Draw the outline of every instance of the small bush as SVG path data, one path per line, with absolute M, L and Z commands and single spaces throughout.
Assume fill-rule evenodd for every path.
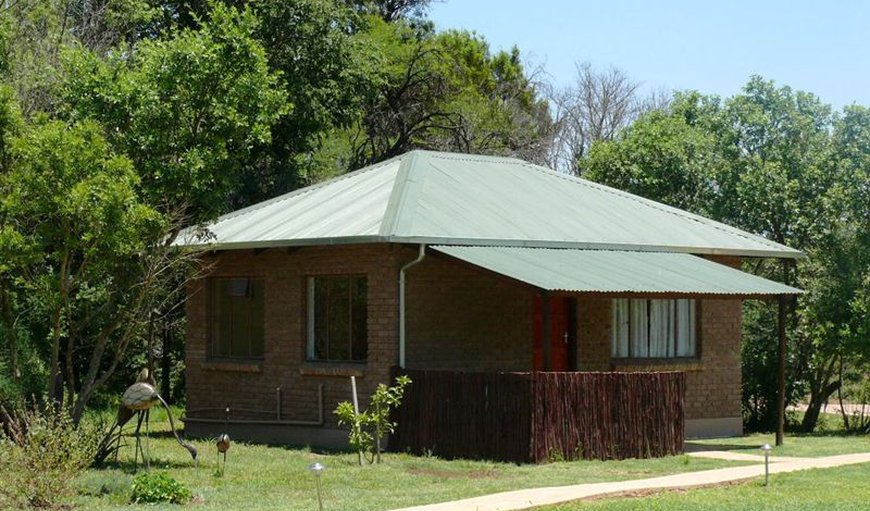
M 363 464 L 366 453 L 371 453 L 370 463 L 381 463 L 381 443 L 384 436 L 393 433 L 397 424 L 390 421 L 390 413 L 392 409 L 400 405 L 404 394 L 405 387 L 412 382 L 408 376 L 400 376 L 395 379 L 395 386 L 389 387 L 383 384 L 379 384 L 371 398 L 371 409 L 357 413 L 351 403 L 346 401 L 339 403 L 333 413 L 337 416 L 339 425 L 349 428 L 348 442 L 357 451 L 359 464 Z
M 0 481 L 0 501 L 19 507 L 49 508 L 57 506 L 59 502 L 75 494 L 72 481 L 90 465 L 101 433 L 99 429 L 83 425 L 76 427 L 70 417 L 64 410 L 50 406 L 44 409 L 35 407 L 10 413 L 2 410 L 8 429 L 7 435 L 0 434 Z
M 192 494 L 188 488 L 164 472 L 152 472 L 148 473 L 143 473 L 135 477 L 132 484 L 131 503 L 151 503 L 168 502 L 178 504 L 184 504 L 191 500 Z

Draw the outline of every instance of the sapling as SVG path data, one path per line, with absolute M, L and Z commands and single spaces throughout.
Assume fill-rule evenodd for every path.
M 348 442 L 357 451 L 359 464 L 362 465 L 366 452 L 371 455 L 370 463 L 381 463 L 381 442 L 386 435 L 394 432 L 397 424 L 390 420 L 390 413 L 392 409 L 400 405 L 406 386 L 412 381 L 405 375 L 396 378 L 393 386 L 379 384 L 371 398 L 371 409 L 356 413 L 352 404 L 347 401 L 340 402 L 334 412 L 338 418 L 339 425 L 349 428 Z

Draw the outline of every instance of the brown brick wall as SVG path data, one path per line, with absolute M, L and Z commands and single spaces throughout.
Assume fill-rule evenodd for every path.
M 590 298 L 582 297 L 577 299 L 577 340 L 576 367 L 581 371 L 611 371 L 610 361 L 611 347 L 611 298 Z
M 741 300 L 735 299 L 713 300 L 699 300 L 700 312 L 700 336 L 698 340 L 699 357 L 695 361 L 677 362 L 673 363 L 657 361 L 646 365 L 641 361 L 626 363 L 612 364 L 613 370 L 626 371 L 648 371 L 677 370 L 686 372 L 686 420 L 741 416 L 741 374 L 740 347 L 742 327 L 742 315 Z
M 398 363 L 398 268 L 417 257 L 416 248 L 382 244 L 303 248 L 295 250 L 273 249 L 257 254 L 249 250 L 224 252 L 214 257 L 213 276 L 259 276 L 265 279 L 265 358 L 260 364 L 223 364 L 208 360 L 207 296 L 204 279 L 190 284 L 187 308 L 187 396 L 191 414 L 201 408 L 276 409 L 276 387 L 282 387 L 282 419 L 314 421 L 317 417 L 317 387 L 324 384 L 324 417 L 328 426 L 335 427 L 332 411 L 338 401 L 350 398 L 349 374 L 357 374 L 360 398 L 370 395 L 377 383 L 387 381 L 390 367 Z M 532 320 L 534 289 L 457 261 L 430 253 L 423 262 L 408 271 L 407 306 L 407 367 L 475 370 L 526 371 L 531 370 L 533 325 Z M 582 371 L 635 370 L 685 370 L 687 374 L 686 419 L 740 416 L 741 379 L 740 364 L 741 300 L 703 300 L 701 307 L 700 359 L 693 364 L 613 365 L 610 359 L 610 298 L 577 297 L 577 368 Z M 305 296 L 307 275 L 362 274 L 368 275 L 369 355 L 366 365 L 337 366 L 303 362 L 306 339 Z M 719 261 L 739 266 L 735 257 Z
M 319 384 L 324 384 L 324 418 L 328 426 L 336 425 L 332 412 L 337 402 L 351 397 L 348 374 L 357 374 L 360 398 L 370 395 L 376 384 L 389 378 L 389 369 L 398 361 L 398 296 L 397 273 L 402 262 L 400 248 L 390 245 L 359 245 L 355 246 L 309 247 L 295 250 L 271 249 L 258 254 L 250 250 L 226 251 L 213 256 L 212 276 L 247 276 L 264 278 L 265 308 L 265 359 L 258 364 L 219 363 L 208 360 L 208 337 L 206 280 L 200 280 L 190 284 L 187 311 L 186 377 L 188 402 L 192 415 L 200 408 L 230 408 L 276 411 L 277 387 L 282 387 L 282 419 L 316 421 L 318 410 L 317 388 Z M 304 362 L 306 338 L 306 277 L 314 275 L 332 275 L 337 274 L 364 274 L 368 276 L 368 360 L 366 364 L 331 365 Z
M 699 355 L 696 361 L 673 363 L 645 363 L 611 364 L 611 299 L 579 298 L 578 303 L 578 366 L 579 370 L 598 371 L 616 370 L 623 371 L 650 371 L 673 370 L 685 371 L 687 375 L 686 416 L 688 420 L 741 416 L 741 371 L 740 348 L 742 329 L 742 308 L 740 299 L 700 300 L 700 320 Z M 740 269 L 741 258 L 729 256 L 707 256 L 710 260 Z
M 406 348 L 407 367 L 417 369 L 449 369 L 483 371 L 527 371 L 531 369 L 533 328 L 532 319 L 534 292 L 531 288 L 497 276 L 480 269 L 436 255 L 430 254 L 418 265 L 407 271 Z

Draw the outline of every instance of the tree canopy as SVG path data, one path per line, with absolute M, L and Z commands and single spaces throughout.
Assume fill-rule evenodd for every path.
M 805 251 L 809 258 L 795 262 L 745 261 L 745 269 L 807 290 L 793 307 L 790 343 L 790 397 L 811 396 L 803 427 L 813 429 L 821 403 L 867 376 L 870 323 L 870 110 L 855 104 L 837 112 L 813 95 L 752 76 L 740 93 L 726 99 L 689 90 L 641 97 L 638 83 L 616 68 L 600 71 L 585 63 L 578 66 L 577 83 L 558 91 L 544 82 L 519 49 L 495 50 L 476 32 L 438 29 L 427 17 L 428 0 L 108 0 L 93 2 L 30 0 L 0 7 L 0 401 L 33 394 L 65 401 L 76 417 L 111 384 L 116 371 L 162 355 L 166 369 L 179 354 L 180 296 L 194 259 L 169 248 L 180 228 L 416 148 L 516 156 L 699 213 Z M 744 407 L 749 426 L 767 427 L 773 418 L 773 311 L 752 301 L 744 307 Z M 161 348 L 155 348 L 156 331 L 165 332 Z
M 708 216 L 806 252 L 808 258 L 796 262 L 746 261 L 748 270 L 807 290 L 796 305 L 790 339 L 790 400 L 809 394 L 810 407 L 803 420 L 804 430 L 813 430 L 821 407 L 847 378 L 858 378 L 867 368 L 866 289 L 869 246 L 867 232 L 869 214 L 867 161 L 867 109 L 849 106 L 839 115 L 813 95 L 753 76 L 740 94 L 724 99 L 694 92 L 677 94 L 668 108 L 642 116 L 612 140 L 595 143 L 580 165 L 586 177 Z M 750 427 L 772 427 L 775 416 L 775 316 L 770 307 L 750 301 L 744 306 L 744 408 Z

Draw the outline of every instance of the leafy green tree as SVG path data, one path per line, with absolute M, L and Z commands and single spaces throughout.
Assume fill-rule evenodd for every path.
M 593 145 L 588 157 L 583 160 L 583 177 L 657 200 L 682 209 L 688 209 L 702 214 L 707 213 L 715 193 L 716 169 L 725 166 L 716 135 L 710 128 L 720 115 L 719 99 L 705 97 L 697 93 L 677 93 L 668 110 L 656 110 L 640 118 L 628 127 L 613 141 L 604 140 Z
M 365 35 L 371 47 L 378 49 L 380 78 L 377 95 L 365 106 L 356 128 L 336 133 L 349 150 L 351 166 L 356 167 L 388 158 L 415 148 L 422 148 L 491 154 L 513 154 L 540 161 L 545 151 L 544 137 L 549 121 L 546 104 L 538 99 L 534 86 L 525 73 L 518 51 L 491 53 L 486 42 L 478 36 L 464 31 L 433 32 L 430 28 L 417 26 L 404 22 L 387 23 L 373 19 Z M 336 142 L 334 147 L 342 147 L 342 142 Z
M 279 86 L 279 74 L 269 70 L 265 51 L 254 36 L 259 22 L 249 10 L 241 11 L 217 3 L 199 30 L 183 29 L 169 39 L 142 41 L 132 47 L 114 52 L 106 59 L 84 50 L 66 52 L 67 79 L 64 84 L 65 114 L 72 119 L 97 119 L 102 123 L 112 144 L 130 157 L 141 178 L 140 189 L 145 200 L 162 212 L 173 212 L 193 222 L 207 220 L 230 209 L 232 195 L 239 185 L 253 149 L 271 142 L 271 125 L 291 108 Z
M 114 153 L 103 137 L 101 127 L 91 122 L 69 125 L 55 120 L 31 126 L 11 143 L 11 166 L 0 178 L 0 188 L 3 192 L 2 214 L 7 226 L 29 245 L 34 257 L 10 269 L 19 276 L 18 285 L 26 290 L 31 333 L 46 338 L 47 357 L 50 376 L 47 386 L 50 398 L 60 399 L 55 383 L 63 376 L 68 398 L 67 406 L 74 420 L 79 420 L 94 390 L 109 378 L 123 356 L 127 345 L 138 334 L 157 287 L 153 285 L 163 267 L 151 254 L 145 255 L 150 245 L 157 245 L 164 233 L 164 220 L 158 212 L 142 202 L 137 192 L 138 178 L 129 160 Z M 84 368 L 76 364 L 75 356 L 87 351 Z
M 836 371 L 841 360 L 855 360 L 863 356 L 859 344 L 849 340 L 862 322 L 859 301 L 864 263 L 857 255 L 868 252 L 857 234 L 867 221 L 866 175 L 861 172 L 867 138 L 860 109 L 849 110 L 841 120 L 814 96 L 753 77 L 739 94 L 724 101 L 694 93 L 678 94 L 668 109 L 643 116 L 611 142 L 595 143 L 588 157 L 581 162 L 587 177 L 711 217 L 807 252 L 809 259 L 800 261 L 746 261 L 745 266 L 752 272 L 805 289 L 808 293 L 793 307 L 789 327 L 789 376 L 787 395 L 790 402 L 808 393 L 811 406 L 803 421 L 803 429 L 813 430 L 819 409 L 841 385 Z M 768 304 L 751 301 L 744 304 L 744 409 L 748 427 L 774 428 L 776 414 L 776 312 Z
M 250 5 L 260 20 L 255 35 L 265 49 L 270 68 L 283 76 L 281 88 L 294 108 L 279 118 L 273 127 L 271 143 L 256 151 L 251 171 L 235 201 L 236 206 L 246 205 L 308 184 L 323 166 L 331 166 L 347 172 L 347 162 L 334 163 L 322 155 L 330 154 L 328 148 L 322 152 L 320 158 L 312 158 L 312 154 L 319 151 L 331 132 L 348 128 L 361 114 L 363 105 L 375 94 L 380 72 L 378 66 L 380 59 L 363 34 L 368 28 L 368 20 L 340 0 L 253 0 Z

